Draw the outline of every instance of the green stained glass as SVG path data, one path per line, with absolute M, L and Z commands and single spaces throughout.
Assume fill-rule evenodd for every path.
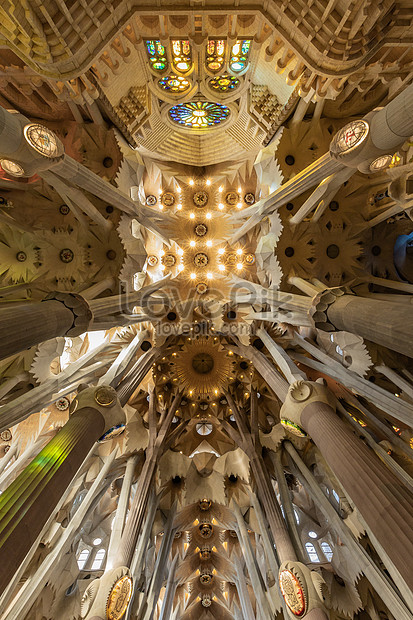
M 245 70 L 248 64 L 248 58 L 251 45 L 251 40 L 238 40 L 233 46 L 231 50 L 231 56 L 229 66 L 231 70 L 236 73 L 241 72 Z
M 167 68 L 168 64 L 165 47 L 163 45 L 159 40 L 146 40 L 146 46 L 147 50 L 149 59 L 152 69 L 158 72 L 163 72 Z

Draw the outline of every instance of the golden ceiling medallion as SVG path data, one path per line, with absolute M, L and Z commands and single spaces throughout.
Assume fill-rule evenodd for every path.
M 208 290 L 208 286 L 207 284 L 203 282 L 199 282 L 196 286 L 196 292 L 201 295 L 206 293 Z
M 127 574 L 118 580 L 113 587 L 108 599 L 106 611 L 106 616 L 107 620 L 118 620 L 124 616 L 131 598 L 133 581 Z
M 172 254 L 165 254 L 162 258 L 162 264 L 166 266 L 167 267 L 171 267 L 175 265 L 176 261 L 176 257 Z
M 294 615 L 298 617 L 303 616 L 306 610 L 306 606 L 304 593 L 300 583 L 296 576 L 288 569 L 285 569 L 280 572 L 279 581 L 281 592 L 287 606 Z
M 171 206 L 175 203 L 175 195 L 169 192 L 165 192 L 161 197 L 161 201 L 163 205 L 168 207 Z
M 232 206 L 236 205 L 239 202 L 240 198 L 238 193 L 234 192 L 228 192 L 225 199 L 227 204 L 227 205 Z
M 216 390 L 222 391 L 227 386 L 232 377 L 233 362 L 226 351 L 222 348 L 219 342 L 208 336 L 201 336 L 186 342 L 182 351 L 178 353 L 174 360 L 172 369 L 180 384 L 184 391 L 193 398 L 203 399 L 208 398 L 208 394 L 214 395 Z
M 193 200 L 194 204 L 198 207 L 204 207 L 208 202 L 208 193 L 204 191 L 198 191 L 193 194 Z
M 203 267 L 207 265 L 209 261 L 208 256 L 204 253 L 201 252 L 194 255 L 194 264 L 199 267 Z

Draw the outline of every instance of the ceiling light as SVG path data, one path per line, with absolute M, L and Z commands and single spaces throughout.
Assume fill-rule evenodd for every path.
M 221 185 L 218 189 L 218 192 L 222 192 L 223 191 L 223 187 Z
M 194 180 L 192 179 L 189 180 L 189 185 L 192 186 L 194 185 Z
M 177 253 L 179 256 L 183 256 L 184 252 L 182 248 L 178 248 Z
M 212 245 L 212 241 L 210 240 L 209 239 L 206 243 L 207 247 L 211 247 Z
M 191 248 L 192 247 L 195 247 L 196 243 L 194 240 L 191 240 L 189 244 Z
M 236 265 L 238 270 L 241 270 L 243 268 L 243 264 L 241 263 L 237 263 L 237 265 Z
M 225 250 L 224 248 L 219 248 L 218 250 L 218 254 L 220 255 L 224 254 Z
M 237 192 L 238 190 L 238 193 L 241 193 L 242 189 L 239 185 Z
M 221 272 L 225 271 L 225 266 L 222 264 L 221 263 L 218 267 L 220 271 L 223 271 Z
M 240 202 L 238 203 L 236 204 L 238 205 L 236 205 L 238 209 L 241 209 L 242 207 L 242 203 Z
M 194 219 L 195 218 L 195 214 L 191 212 L 189 217 L 191 218 L 189 219 Z
M 163 249 L 161 250 L 160 251 L 160 256 L 164 256 L 165 252 Z
M 177 210 L 182 210 L 182 205 L 180 204 L 177 205 Z
M 211 185 L 211 180 L 209 179 L 206 180 L 206 185 L 209 186 Z
M 183 271 L 185 267 L 183 266 L 185 265 L 181 264 L 178 266 L 178 270 L 181 271 Z
M 207 212 L 206 215 L 206 219 L 211 219 L 212 215 L 210 212 Z
M 212 279 L 213 275 L 211 272 L 207 272 L 207 277 L 208 279 Z
M 192 272 L 190 275 L 190 277 L 193 281 L 196 277 L 196 273 Z
M 242 255 L 243 251 L 241 248 L 238 248 L 236 251 L 237 255 Z
M 223 203 L 219 203 L 218 206 L 219 209 L 222 210 L 224 209 L 224 205 Z
M 180 186 L 177 186 L 176 192 L 177 191 L 179 193 L 181 193 L 182 189 Z

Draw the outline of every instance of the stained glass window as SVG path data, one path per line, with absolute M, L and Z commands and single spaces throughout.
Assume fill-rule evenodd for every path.
M 333 556 L 333 552 L 330 546 L 327 542 L 321 542 L 320 546 L 327 560 L 330 562 Z
M 150 63 L 152 68 L 153 69 L 158 72 L 162 72 L 167 68 L 168 64 L 165 48 L 159 40 L 147 40 L 146 45 Z
M 226 45 L 224 40 L 214 40 L 210 39 L 207 44 L 206 51 L 206 63 L 207 69 L 213 72 L 219 71 L 223 68 L 225 60 L 225 49 Z
M 192 62 L 191 55 L 191 49 L 190 44 L 188 40 L 172 40 L 172 47 L 173 65 L 176 70 L 182 72 L 187 72 L 191 67 Z
M 309 542 L 308 541 L 305 545 L 306 550 L 309 558 L 311 562 L 319 562 L 319 558 L 316 550 L 313 544 Z
M 240 82 L 238 77 L 228 75 L 227 73 L 223 75 L 212 78 L 209 82 L 209 86 L 214 90 L 221 92 L 225 92 L 236 89 Z
M 211 127 L 219 124 L 228 118 L 230 111 L 227 106 L 216 103 L 201 101 L 196 102 L 191 102 L 174 106 L 169 111 L 169 115 L 172 120 L 182 126 L 195 128 L 195 129 Z
M 231 70 L 236 73 L 242 72 L 247 66 L 248 62 L 248 58 L 251 44 L 251 40 L 238 40 L 233 46 L 231 50 L 231 54 L 230 61 L 229 65 Z
M 190 85 L 190 81 L 182 76 L 170 75 L 162 78 L 158 80 L 158 83 L 161 88 L 166 91 L 174 92 L 174 93 L 186 91 Z

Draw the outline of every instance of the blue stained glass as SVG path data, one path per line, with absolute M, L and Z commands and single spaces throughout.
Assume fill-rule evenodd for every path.
M 230 111 L 228 107 L 224 105 L 211 102 L 199 101 L 197 102 L 191 102 L 174 106 L 169 111 L 169 117 L 176 123 L 185 127 L 197 129 L 204 129 L 221 123 L 229 117 Z
M 250 48 L 251 42 L 250 40 L 244 40 L 243 42 L 242 40 L 241 53 L 247 55 L 248 53 Z
M 155 55 L 155 48 L 154 41 L 149 40 L 145 43 L 147 44 L 147 48 L 148 52 L 151 56 Z
M 150 63 L 152 68 L 156 71 L 162 72 L 166 69 L 168 64 L 166 56 L 166 52 L 165 48 L 159 40 L 146 40 L 146 45 Z

